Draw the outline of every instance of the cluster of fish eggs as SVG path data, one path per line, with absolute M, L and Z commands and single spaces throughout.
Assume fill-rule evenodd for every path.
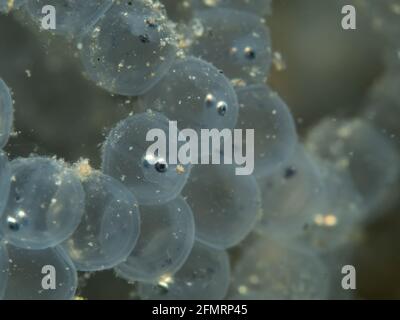
M 57 13 L 57 28 L 51 31 L 76 42 L 86 77 L 111 94 L 139 97 L 135 113 L 117 124 L 109 133 L 102 147 L 102 166 L 94 170 L 86 159 L 72 165 L 55 158 L 35 156 L 8 161 L 6 153 L 0 153 L 0 299 L 70 299 L 75 296 L 78 284 L 77 271 L 93 272 L 113 268 L 118 276 L 135 284 L 139 297 L 146 299 L 321 299 L 330 297 L 332 272 L 321 257 L 350 242 L 356 226 L 376 217 L 377 208 L 390 199 L 390 189 L 399 179 L 400 157 L 390 125 L 391 116 L 376 116 L 376 108 L 383 100 L 398 109 L 400 102 L 394 91 L 382 92 L 378 83 L 365 112 L 354 119 L 325 119 L 311 129 L 303 141 L 298 137 L 294 120 L 288 106 L 266 83 L 272 62 L 273 52 L 266 18 L 271 12 L 271 0 L 183 0 L 179 1 L 127 0 L 40 0 L 16 1 L 0 0 L 0 11 L 5 13 L 18 7 L 40 27 L 43 6 L 53 4 Z M 150 129 L 162 129 L 169 138 L 168 120 L 177 121 L 178 129 L 254 129 L 255 173 L 247 176 L 235 175 L 235 165 L 193 165 L 186 163 L 169 164 L 169 149 L 165 159 L 147 152 L 151 142 L 145 140 Z M 10 89 L 0 81 L 0 148 L 6 146 L 13 124 L 13 102 Z M 43 266 L 54 266 L 57 273 L 55 291 L 42 288 Z M 236 247 L 241 252 L 233 257 L 231 253 Z M 387 126 L 387 132 L 378 129 Z

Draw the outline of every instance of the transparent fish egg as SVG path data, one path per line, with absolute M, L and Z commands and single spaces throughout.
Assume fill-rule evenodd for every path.
M 225 249 L 236 245 L 247 236 L 254 227 L 258 216 L 260 212 L 260 193 L 255 178 L 250 175 L 244 176 L 236 175 L 235 165 L 198 165 L 193 168 L 188 182 L 182 192 L 182 196 L 186 199 L 193 211 L 196 228 L 196 238 L 210 246 L 221 249 Z
M 169 131 L 168 120 L 163 115 L 153 112 L 146 112 L 129 117 L 118 124 L 110 133 L 107 138 L 103 147 L 102 164 L 102 169 L 104 173 L 115 178 L 124 184 L 135 195 L 138 200 L 139 204 L 159 204 L 167 202 L 175 198 L 180 192 L 184 186 L 190 173 L 191 165 L 187 164 L 183 165 L 177 161 L 177 164 L 169 163 L 169 153 L 173 151 L 169 147 Z M 155 152 L 150 152 L 149 147 L 155 142 L 151 141 L 146 141 L 146 135 L 152 129 L 157 129 L 166 134 L 167 145 L 165 158 L 163 158 Z M 177 147 L 181 146 L 183 143 L 178 143 Z
M 172 66 L 170 71 L 155 87 L 142 97 L 139 98 L 139 103 L 142 110 L 153 109 L 161 112 L 167 116 L 170 120 L 177 121 L 178 128 L 182 130 L 188 128 L 196 130 L 211 128 L 223 129 L 224 128 L 233 128 L 236 123 L 238 115 L 238 104 L 236 94 L 228 79 L 222 74 L 212 65 L 205 61 L 191 57 L 179 60 Z
M 400 172 L 400 157 L 394 144 L 386 137 L 368 122 L 360 119 L 348 120 L 336 120 L 324 119 L 311 130 L 308 135 L 306 141 L 307 148 L 318 157 L 334 164 L 338 169 L 349 172 L 354 183 L 358 191 L 362 196 L 368 210 L 374 210 L 378 204 L 385 200 L 386 191 L 398 179 Z
M 232 272 L 231 296 L 235 299 L 278 300 L 300 300 L 326 299 L 330 285 L 327 268 L 316 254 L 304 246 L 294 243 L 287 243 L 283 241 L 277 241 L 269 236 L 257 239 L 254 243 L 245 247 Z
M 31 158 L 19 158 L 10 162 L 11 172 L 11 186 L 8 201 L 0 221 L 0 228 L 6 240 L 15 246 L 28 249 L 41 249 L 54 246 L 62 242 L 72 234 L 80 222 L 83 214 L 84 204 L 84 193 L 79 180 L 72 171 L 59 162 L 49 158 L 33 157 Z
M 232 80 L 241 80 L 248 84 L 255 83 L 264 83 L 268 74 L 272 60 L 271 40 L 269 30 L 261 18 L 250 13 L 227 9 L 215 9 L 196 12 L 192 22 L 193 35 L 192 44 L 188 51 L 194 56 L 199 57 L 211 63 L 223 71 L 226 76 Z M 201 28 L 197 27 L 200 23 Z
M 158 82 L 168 71 L 176 56 L 176 47 L 172 28 L 163 11 L 152 2 L 143 0 L 115 1 L 111 8 L 88 31 L 80 40 L 82 47 L 80 54 L 86 75 L 99 86 L 110 92 L 122 95 L 134 96 L 143 94 Z
M 258 179 L 261 193 L 262 209 L 262 215 L 261 219 L 257 225 L 257 229 L 264 234 L 273 234 L 279 237 L 292 237 L 302 233 L 303 229 L 307 227 L 313 215 L 319 212 L 320 206 L 323 200 L 324 190 L 324 186 L 319 166 L 305 151 L 303 147 L 299 145 L 290 159 L 271 175 Z
M 265 85 L 253 85 L 237 89 L 240 108 L 239 117 L 236 128 L 244 130 L 249 128 L 254 130 L 254 138 L 255 176 L 264 176 L 273 172 L 286 160 L 292 155 L 297 144 L 297 135 L 294 120 L 288 108 L 278 95 Z M 243 138 L 242 144 L 245 149 L 247 139 Z
M 193 249 L 185 263 L 177 273 L 172 275 L 167 274 L 163 277 L 155 284 L 149 284 L 139 283 L 139 294 L 143 299 L 158 300 L 219 300 L 224 298 L 228 289 L 230 278 L 230 265 L 229 258 L 226 252 L 212 248 L 198 242 L 195 242 Z
M 51 248 L 36 250 L 29 250 L 15 247 L 7 244 L 7 248 L 9 260 L 6 269 L 0 269 L 0 278 L 5 272 L 8 276 L 4 299 L 7 300 L 68 300 L 74 297 L 78 284 L 78 277 L 75 267 L 66 252 L 59 246 Z
M 172 274 L 179 270 L 191 252 L 194 242 L 195 228 L 192 211 L 183 198 L 179 197 L 163 205 L 140 206 L 142 220 L 141 225 L 141 234 L 139 238 L 138 243 L 125 262 L 118 265 L 115 269 L 118 275 L 130 281 L 134 281 L 153 282 L 161 278 L 166 274 Z
M 363 199 L 356 189 L 349 173 L 338 170 L 329 164 L 323 163 L 320 170 L 324 187 L 320 208 L 313 215 L 307 227 L 303 229 L 303 233 L 298 237 L 302 241 L 316 252 L 331 252 L 344 245 L 350 243 L 354 234 L 354 230 L 365 220 L 367 211 L 364 206 Z
M 126 260 L 133 249 L 139 236 L 140 222 L 138 204 L 133 194 L 118 181 L 97 171 L 93 171 L 89 176 L 83 179 L 82 184 L 85 195 L 85 210 L 80 224 L 70 238 L 62 244 L 70 256 L 79 271 L 92 271 L 108 269 Z

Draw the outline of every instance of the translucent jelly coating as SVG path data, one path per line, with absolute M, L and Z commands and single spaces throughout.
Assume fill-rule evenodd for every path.
M 318 256 L 312 251 L 301 245 L 294 242 L 277 241 L 269 237 L 264 237 L 256 240 L 252 244 L 245 247 L 232 272 L 231 294 L 235 299 L 280 300 L 295 300 L 326 299 L 330 285 L 327 269 Z
M 33 157 L 31 158 L 21 158 L 14 160 L 10 163 L 12 175 L 10 193 L 4 213 L 1 219 L 1 231 L 4 235 L 6 240 L 17 247 L 29 249 L 42 249 L 55 246 L 68 238 L 78 226 L 82 218 L 84 207 L 84 192 L 79 180 L 72 170 L 65 167 L 64 164 L 49 158 Z
M 175 275 L 165 275 L 157 284 L 149 284 L 139 283 L 139 294 L 143 299 L 158 300 L 219 300 L 225 297 L 229 286 L 230 278 L 230 265 L 229 258 L 226 252 L 212 248 L 198 242 L 196 242 L 191 253 L 182 268 Z
M 170 150 L 169 145 L 169 132 L 168 119 L 159 113 L 147 112 L 141 114 L 137 114 L 122 121 L 111 131 L 107 138 L 103 147 L 102 162 L 102 168 L 103 172 L 115 178 L 124 184 L 130 191 L 134 193 L 140 204 L 158 204 L 165 203 L 177 197 L 186 183 L 190 172 L 191 165 L 173 164 L 168 162 Z M 166 134 L 167 149 L 166 152 L 166 160 L 156 156 L 150 152 L 149 147 L 155 143 L 152 141 L 146 141 L 146 135 L 152 129 L 157 129 Z M 178 143 L 178 149 L 179 147 L 184 143 Z
M 25 7 L 26 12 L 27 12 L 38 26 L 42 28 L 42 24 L 43 18 L 50 12 L 46 10 L 42 11 L 49 5 L 55 7 L 56 19 L 56 28 L 48 30 L 56 34 L 66 35 L 73 38 L 83 34 L 101 18 L 110 7 L 112 4 L 113 0 L 92 0 L 88 1 L 74 0 L 29 0 Z
M 1 301 L 4 297 L 4 296 L 8 281 L 8 273 L 7 268 L 8 270 L 9 259 L 7 250 L 5 245 L 4 242 L 0 241 L 0 299 Z
M 262 216 L 261 221 L 257 224 L 257 228 L 263 233 L 268 234 L 272 233 L 280 237 L 291 237 L 303 233 L 303 228 L 307 227 L 313 216 L 319 212 L 324 195 L 324 187 L 319 166 L 305 151 L 300 144 L 291 158 L 271 175 L 258 179 L 261 192 L 262 208 Z
M 75 267 L 66 252 L 59 246 L 51 248 L 36 250 L 29 250 L 15 247 L 11 245 L 7 245 L 7 249 L 9 257 L 9 262 L 6 270 L 0 270 L 0 274 L 4 272 L 8 274 L 8 281 L 5 293 L 5 299 L 10 300 L 68 300 L 74 297 L 78 284 L 77 273 Z
M 400 150 L 400 128 L 398 124 L 398 120 L 400 116 L 400 99 L 399 95 L 400 81 L 400 73 L 396 68 L 385 73 L 373 86 L 368 95 L 366 105 L 363 116 L 366 119 L 370 120 L 374 126 L 388 137 L 392 142 L 396 144 L 398 149 Z
M 119 182 L 113 178 L 93 170 L 93 173 L 82 181 L 83 188 L 85 193 L 85 210 L 80 224 L 71 237 L 62 244 L 70 256 L 79 271 L 92 271 L 108 269 L 126 260 L 133 249 L 139 236 L 140 224 L 140 218 L 137 200 L 131 192 Z
M 237 121 L 238 113 L 238 103 L 236 94 L 229 80 L 222 74 L 214 66 L 207 62 L 193 57 L 177 60 L 167 75 L 151 90 L 145 95 L 138 100 L 142 110 L 149 109 L 153 109 L 162 112 L 171 120 L 177 121 L 178 128 L 182 130 L 188 128 L 198 130 L 208 128 L 215 128 L 219 129 L 228 128 L 234 128 Z
M 8 200 L 11 182 L 11 171 L 8 159 L 6 155 L 3 151 L 0 150 L 0 218 L 3 213 Z
M 29 0 L 0 0 L 0 13 L 6 13 L 6 14 L 14 10 L 18 9 L 28 1 Z
M 366 13 L 371 20 L 372 25 L 375 30 L 379 32 L 385 37 L 392 42 L 394 46 L 398 46 L 400 43 L 399 37 L 400 37 L 400 12 L 398 8 L 399 4 L 398 0 L 387 0 L 375 1 L 361 0 L 359 3 L 359 7 L 363 9 L 363 13 Z
M 13 123 L 13 103 L 10 91 L 4 81 L 0 77 L 0 149 L 4 147 L 7 143 L 12 129 Z
M 303 230 L 300 239 L 305 242 L 307 246 L 318 252 L 330 252 L 350 242 L 354 235 L 354 231 L 363 221 L 366 217 L 367 211 L 364 206 L 363 199 L 355 187 L 350 175 L 348 172 L 340 171 L 328 164 L 324 163 L 320 165 L 323 185 L 324 185 L 323 201 L 320 202 L 320 209 L 315 213 L 310 223 Z
M 216 9 L 212 10 L 197 11 L 192 21 L 191 26 L 193 32 L 192 39 L 193 42 L 189 50 L 192 55 L 203 59 L 211 63 L 223 71 L 226 76 L 232 80 L 241 80 L 248 84 L 253 83 L 265 83 L 267 76 L 269 72 L 272 59 L 272 55 L 271 42 L 269 30 L 262 19 L 254 14 L 227 9 Z
M 272 0 L 192 0 L 192 5 L 195 10 L 219 8 L 227 8 L 234 9 L 240 11 L 244 11 L 253 13 L 262 16 L 269 14 L 271 14 L 272 10 Z
M 357 189 L 363 197 L 366 206 L 369 210 L 373 210 L 384 201 L 387 191 L 399 176 L 400 170 L 400 157 L 393 143 L 377 129 L 366 121 L 360 119 L 348 120 L 335 120 L 324 119 L 309 132 L 306 141 L 308 149 L 317 156 L 334 164 L 337 168 L 349 172 Z
M 182 197 L 179 197 L 163 205 L 141 206 L 140 208 L 142 220 L 141 229 L 141 235 L 135 248 L 125 262 L 118 265 L 115 269 L 120 276 L 130 281 L 156 282 L 167 274 L 172 274 L 179 270 L 189 255 L 193 247 L 195 231 L 194 221 L 192 211 Z
M 186 21 L 191 18 L 192 14 L 192 0 L 161 0 L 162 3 L 165 7 L 168 17 L 174 21 L 178 22 L 182 21 Z
M 270 174 L 276 170 L 278 166 L 287 160 L 293 153 L 297 144 L 298 139 L 294 120 L 287 105 L 282 100 L 277 93 L 273 92 L 269 87 L 260 84 L 248 86 L 237 90 L 240 108 L 238 121 L 236 128 L 244 130 L 247 129 L 254 129 L 255 176 L 264 176 Z M 243 136 L 242 146 L 246 146 L 246 141 Z
M 236 245 L 247 236 L 254 227 L 258 216 L 260 213 L 260 192 L 255 179 L 252 175 L 242 176 L 236 174 L 234 165 L 198 165 L 193 168 L 191 175 L 187 184 L 183 190 L 182 195 L 186 200 L 193 211 L 196 229 L 196 238 L 210 246 L 221 249 L 229 248 Z
M 115 1 L 105 15 L 94 25 L 89 30 L 80 40 L 82 47 L 80 53 L 86 75 L 99 86 L 110 92 L 123 95 L 132 96 L 144 94 L 162 78 L 168 71 L 176 56 L 176 48 L 173 30 L 161 6 L 146 0 Z

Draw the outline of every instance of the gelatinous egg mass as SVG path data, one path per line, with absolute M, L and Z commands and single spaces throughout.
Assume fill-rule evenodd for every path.
M 79 180 L 73 172 L 58 161 L 48 158 L 33 157 L 29 158 L 21 158 L 14 160 L 10 163 L 11 169 L 11 186 L 8 201 L 1 219 L 1 231 L 7 241 L 16 246 L 27 249 L 42 249 L 55 246 L 63 241 L 72 234 L 80 222 L 83 214 L 84 204 L 84 193 Z
M 230 278 L 230 265 L 229 258 L 226 252 L 212 248 L 198 242 L 196 242 L 191 253 L 182 268 L 175 275 L 165 274 L 156 284 L 139 284 L 139 294 L 143 299 L 157 300 L 161 299 L 166 300 L 218 300 L 224 298 L 228 289 Z
M 139 210 L 137 201 L 133 194 L 124 186 L 118 181 L 97 171 L 92 171 L 92 173 L 82 181 L 83 188 L 85 193 L 85 210 L 80 224 L 71 237 L 62 243 L 79 271 L 91 271 L 109 269 L 126 260 L 126 259 L 133 249 L 139 236 L 140 224 Z
M 398 221 L 400 174 L 400 0 L 358 0 L 319 5 L 317 1 L 223 0 L 0 0 L 0 299 L 123 299 L 194 300 L 392 298 L 399 294 L 396 286 Z M 247 307 L 224 304 L 193 310 L 185 309 L 185 313 L 244 315 Z M 176 314 L 178 308 L 157 303 L 158 311 Z M 303 48 L 312 48 L 314 54 L 304 54 Z M 277 14 L 271 17 L 273 3 Z
M 137 281 L 152 282 L 156 281 L 166 274 L 172 274 L 179 270 L 182 265 L 186 260 L 192 249 L 195 235 L 195 226 L 192 211 L 182 197 L 179 197 L 163 205 L 158 205 L 140 206 L 141 217 L 142 221 L 141 228 L 141 233 L 137 245 L 131 253 L 127 260 L 116 267 L 117 274 L 129 281 Z
M 170 24 L 161 8 L 150 1 L 142 0 L 134 0 L 130 1 L 116 1 L 108 11 L 83 36 L 81 40 L 82 47 L 80 53 L 86 75 L 98 85 L 110 92 L 123 95 L 133 96 L 140 95 L 146 92 L 153 86 L 165 75 L 176 56 L 174 33 Z
M 167 202 L 177 197 L 185 184 L 190 173 L 191 164 L 185 165 L 179 163 L 177 158 L 175 164 L 169 162 L 169 155 L 173 148 L 169 149 L 169 130 L 168 119 L 158 113 L 151 112 L 147 112 L 128 117 L 119 123 L 110 133 L 103 147 L 103 153 L 102 168 L 103 172 L 115 178 L 124 184 L 137 197 L 139 204 L 158 204 Z M 149 149 L 156 142 L 151 139 L 147 141 L 146 136 L 152 129 L 157 130 L 156 133 L 165 134 L 166 150 L 164 157 Z M 178 147 L 184 143 L 180 143 L 176 146 Z

